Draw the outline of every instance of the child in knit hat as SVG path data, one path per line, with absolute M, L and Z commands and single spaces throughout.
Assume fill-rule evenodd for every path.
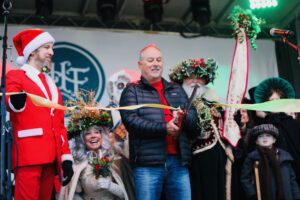
M 248 155 L 243 165 L 241 179 L 242 186 L 246 194 L 249 199 L 258 199 L 257 190 L 258 180 L 253 180 L 254 176 L 254 164 L 258 162 L 259 182 L 259 187 L 261 194 L 261 199 L 266 200 L 284 199 L 289 200 L 296 199 L 300 199 L 300 187 L 296 181 L 296 177 L 292 165 L 293 159 L 289 153 L 281 149 L 275 147 L 275 142 L 279 135 L 278 129 L 273 124 L 262 124 L 254 127 L 250 132 L 256 144 L 256 149 L 250 153 Z

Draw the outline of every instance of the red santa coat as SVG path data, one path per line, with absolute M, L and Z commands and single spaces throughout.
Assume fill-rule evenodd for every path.
M 13 129 L 13 134 L 17 145 L 17 149 L 14 143 L 12 145 L 12 168 L 14 169 L 16 165 L 21 166 L 36 165 L 52 163 L 56 161 L 59 170 L 63 160 L 73 160 L 68 145 L 67 132 L 64 123 L 64 112 L 60 110 L 34 106 L 29 98 L 27 97 L 25 107 L 17 111 L 10 102 L 9 96 L 6 99 L 7 105 L 7 109 L 10 113 L 10 118 Z M 6 79 L 7 83 L 7 92 L 17 92 L 24 91 L 30 93 L 49 99 L 46 89 L 38 76 L 40 72 L 36 69 L 26 64 L 18 70 L 13 70 L 7 73 Z M 51 100 L 52 102 L 62 104 L 62 95 L 52 79 L 47 75 L 45 75 L 52 96 Z

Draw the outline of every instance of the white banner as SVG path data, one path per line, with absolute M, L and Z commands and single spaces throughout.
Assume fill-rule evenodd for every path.
M 248 81 L 249 60 L 248 58 L 249 52 L 248 43 L 248 39 L 243 28 L 241 31 L 236 41 L 236 45 L 234 49 L 234 53 L 232 62 L 230 79 L 229 80 L 229 84 L 226 102 L 229 104 L 241 104 L 246 92 Z M 224 115 L 224 127 L 222 131 L 222 135 L 232 146 L 236 147 L 240 138 L 241 138 L 240 132 L 240 128 L 234 120 L 234 114 L 237 109 L 232 107 L 226 107 Z

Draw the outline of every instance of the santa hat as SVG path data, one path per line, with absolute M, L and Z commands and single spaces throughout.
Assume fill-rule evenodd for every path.
M 25 30 L 21 32 L 18 33 L 13 39 L 14 45 L 16 49 L 19 56 L 16 60 L 16 63 L 21 66 L 26 63 L 27 60 L 31 53 L 43 45 L 50 42 L 54 43 L 55 41 L 53 37 L 47 32 L 42 31 L 44 30 L 39 29 L 35 29 L 33 30 Z

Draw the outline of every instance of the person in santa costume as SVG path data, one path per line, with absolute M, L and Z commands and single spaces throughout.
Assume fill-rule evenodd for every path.
M 14 199 L 46 200 L 50 199 L 54 183 L 54 176 L 58 174 L 61 177 L 63 186 L 69 183 L 73 175 L 73 161 L 68 144 L 67 132 L 64 123 L 64 111 L 55 109 L 35 106 L 27 96 L 26 93 L 34 94 L 47 99 L 54 103 L 62 104 L 62 96 L 60 91 L 53 80 L 43 72 L 50 70 L 52 61 L 53 51 L 54 39 L 49 33 L 39 29 L 33 30 L 25 30 L 18 33 L 13 39 L 14 45 L 18 53 L 17 64 L 23 67 L 19 69 L 9 71 L 6 76 L 7 92 L 26 92 L 6 97 L 6 101 L 13 129 L 13 136 L 15 141 L 12 145 L 12 168 L 15 174 L 15 188 Z

